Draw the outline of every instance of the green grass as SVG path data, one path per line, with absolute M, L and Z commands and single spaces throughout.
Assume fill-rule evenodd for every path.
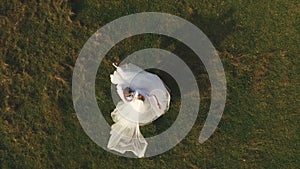
M 300 1 L 296 0 L 251 1 L 233 0 L 224 1 L 216 0 L 160 1 L 156 0 L 116 1 L 77 0 L 67 1 L 60 0 L 56 2 L 43 1 L 39 2 L 31 1 L 6 0 L 0 2 L 0 148 L 0 168 L 153 168 L 298 168 L 300 164 L 299 138 L 300 48 Z M 88 38 L 100 27 L 113 20 L 125 15 L 146 11 L 152 11 L 170 13 L 184 18 L 198 26 L 210 39 L 218 51 L 226 72 L 228 93 L 225 111 L 217 130 L 209 140 L 203 144 L 198 143 L 198 137 L 208 112 L 210 97 L 208 76 L 194 54 L 183 44 L 167 37 L 155 35 L 142 35 L 129 38 L 119 43 L 109 52 L 99 68 L 96 85 L 97 99 L 108 122 L 112 122 L 109 116 L 114 107 L 110 97 L 110 87 L 109 74 L 113 72 L 112 62 L 120 60 L 129 54 L 140 49 L 151 47 L 166 49 L 178 55 L 191 66 L 196 74 L 202 100 L 197 122 L 186 138 L 174 148 L 161 155 L 144 159 L 128 159 L 114 155 L 97 146 L 82 130 L 73 107 L 71 92 L 72 71 L 80 50 Z M 166 130 L 176 118 L 179 102 L 178 95 L 175 91 L 170 112 L 154 123 L 142 128 L 144 136 L 151 136 Z M 170 88 L 177 90 L 176 84 L 169 82 Z M 164 78 L 171 78 L 160 72 L 157 72 Z

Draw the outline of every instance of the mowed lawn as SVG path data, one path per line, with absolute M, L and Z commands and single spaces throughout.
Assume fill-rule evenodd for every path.
M 32 169 L 37 168 L 99 168 L 103 169 L 124 168 L 241 168 L 297 169 L 300 165 L 299 109 L 300 101 L 300 0 L 255 0 L 251 1 L 233 0 L 175 0 L 123 0 L 106 1 L 88 0 L 61 0 L 53 1 L 2 0 L 0 4 L 0 168 Z M 185 139 L 172 149 L 155 157 L 140 159 L 129 159 L 109 153 L 98 146 L 86 135 L 79 123 L 72 103 L 72 75 L 75 62 L 83 45 L 94 32 L 102 26 L 122 16 L 139 12 L 160 12 L 169 13 L 184 18 L 199 27 L 209 38 L 217 50 L 224 66 L 227 80 L 227 100 L 223 116 L 215 133 L 203 144 L 198 143 L 198 138 L 208 113 L 210 101 L 210 83 L 204 66 L 190 49 L 180 42 L 168 37 L 150 34 L 135 36 L 124 40 L 116 45 L 102 62 L 97 73 L 96 90 L 97 100 L 103 114 L 111 125 L 110 113 L 114 108 L 110 94 L 110 83 L 109 74 L 113 72 L 112 62 L 119 61 L 135 51 L 146 48 L 155 47 L 170 51 L 181 57 L 193 70 L 199 86 L 201 98 L 199 115 L 194 126 Z M 180 106 L 180 100 L 176 82 L 166 74 L 153 70 L 165 78 L 173 93 L 170 111 L 152 124 L 141 128 L 144 136 L 152 136 L 167 130 L 175 120 Z

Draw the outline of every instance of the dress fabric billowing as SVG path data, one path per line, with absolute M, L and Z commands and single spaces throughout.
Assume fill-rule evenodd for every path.
M 112 83 L 116 85 L 118 94 L 122 100 L 117 105 L 115 109 L 110 115 L 115 123 L 111 126 L 111 135 L 107 147 L 120 153 L 125 153 L 126 151 L 130 151 L 140 158 L 144 156 L 148 144 L 146 140 L 140 132 L 140 126 L 145 125 L 150 123 L 162 115 L 168 110 L 170 101 L 170 95 L 166 87 L 160 78 L 156 75 L 145 71 L 136 65 L 130 64 L 126 64 L 118 67 L 110 77 Z M 123 93 L 124 88 L 131 88 L 134 92 L 131 100 L 126 99 Z M 144 101 L 140 100 L 136 98 L 139 94 L 145 97 Z

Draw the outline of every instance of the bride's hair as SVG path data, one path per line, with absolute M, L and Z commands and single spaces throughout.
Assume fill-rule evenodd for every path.
M 137 99 L 144 101 L 145 99 L 145 97 L 143 95 L 139 94 L 138 93 Z
M 132 88 L 126 87 L 127 88 L 123 89 L 123 93 L 124 97 L 127 101 L 131 101 L 133 99 L 134 95 L 134 90 L 130 89 Z
M 130 89 L 132 88 L 126 87 L 127 88 L 123 89 L 123 92 L 124 96 L 128 96 L 133 95 L 134 91 L 135 90 Z

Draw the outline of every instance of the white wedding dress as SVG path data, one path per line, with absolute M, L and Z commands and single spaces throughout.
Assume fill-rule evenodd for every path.
M 112 118 L 115 123 L 111 126 L 111 135 L 107 147 L 120 153 L 125 153 L 126 151 L 130 151 L 140 158 L 144 156 L 148 144 L 140 131 L 139 127 L 150 123 L 162 115 L 168 110 L 170 101 L 170 95 L 166 87 L 160 78 L 156 75 L 145 71 L 136 65 L 130 64 L 124 64 L 126 65 L 119 66 L 110 77 L 112 83 L 116 85 L 118 94 L 122 100 L 117 105 L 115 109 L 111 114 Z M 130 88 L 134 92 L 129 96 L 124 96 L 123 90 Z M 144 99 L 138 99 L 138 95 L 142 95 Z

